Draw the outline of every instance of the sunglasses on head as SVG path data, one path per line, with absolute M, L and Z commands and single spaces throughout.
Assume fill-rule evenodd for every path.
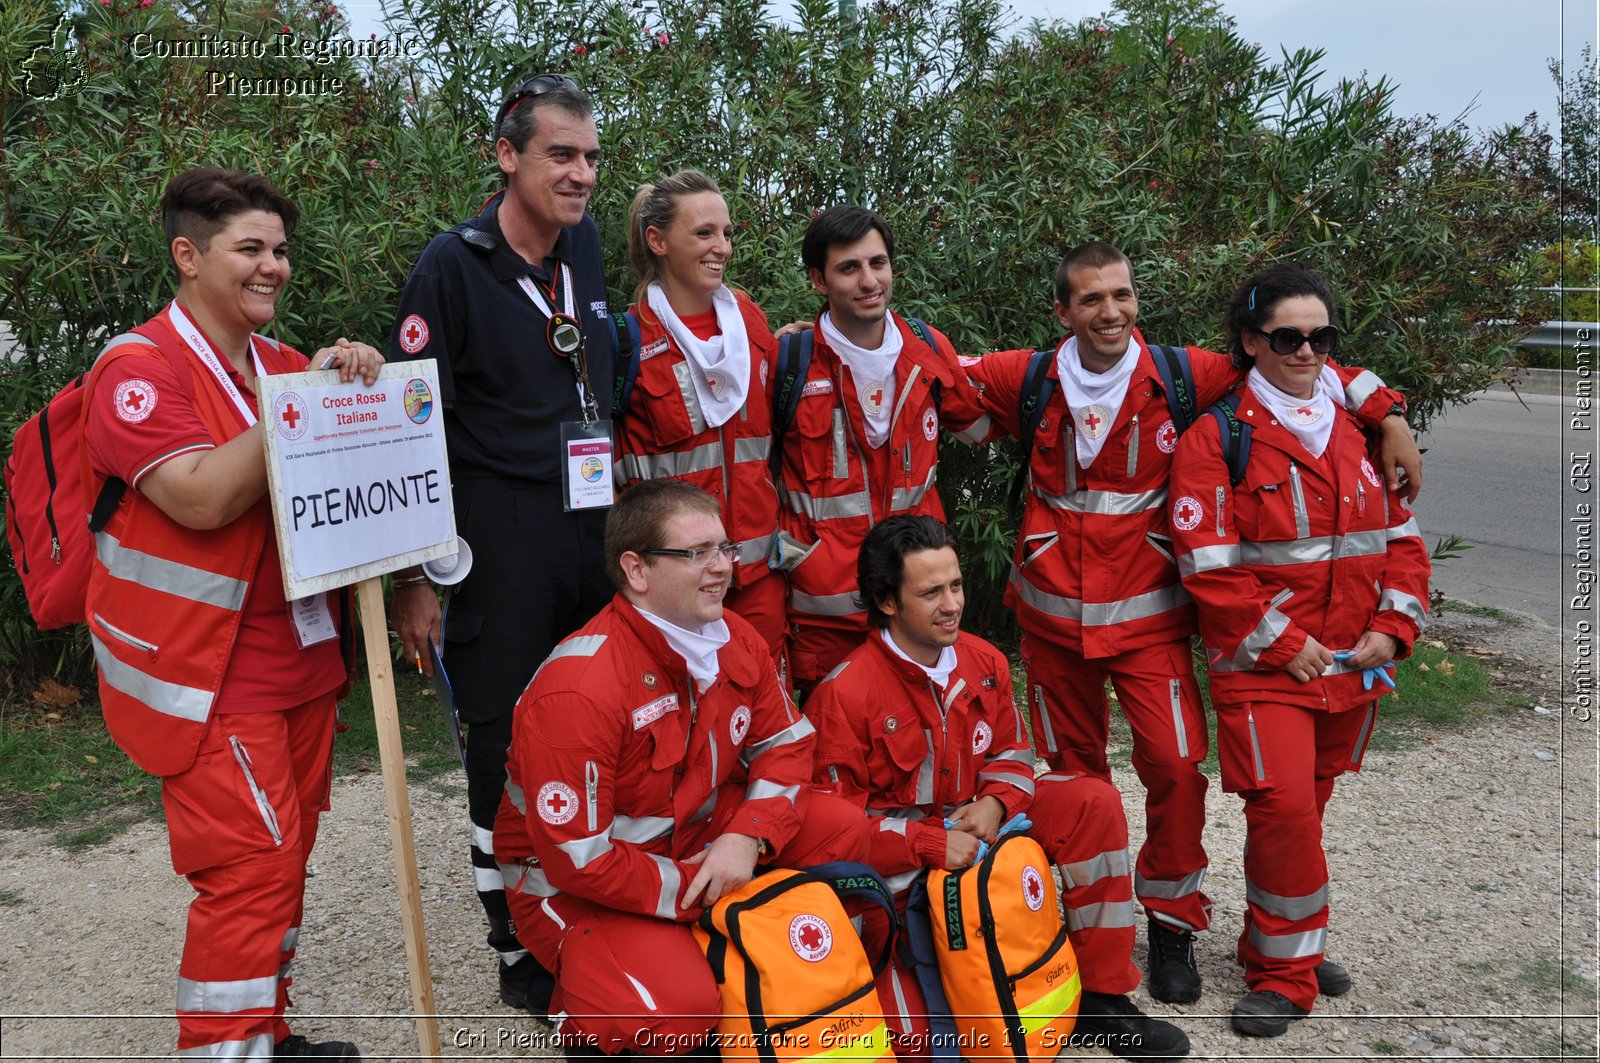
M 1336 351 L 1341 331 L 1335 326 L 1327 325 L 1314 330 L 1308 335 L 1290 327 L 1282 327 L 1267 331 L 1251 326 L 1248 330 L 1266 339 L 1272 351 L 1281 356 L 1289 356 L 1298 352 L 1301 346 L 1308 343 L 1316 355 L 1327 355 Z
M 575 80 L 568 76 L 556 74 L 541 74 L 526 80 L 510 93 L 501 104 L 496 116 L 495 127 L 497 132 L 508 115 L 523 102 L 565 88 L 581 92 Z

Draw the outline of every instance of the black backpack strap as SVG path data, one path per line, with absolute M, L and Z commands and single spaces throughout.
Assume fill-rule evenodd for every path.
M 1153 344 L 1148 346 L 1163 387 L 1177 434 L 1181 434 L 1194 423 L 1197 417 L 1195 390 L 1191 365 L 1185 348 L 1176 346 Z
M 459 236 L 466 243 L 475 250 L 482 254 L 492 253 L 498 246 L 498 240 L 492 233 L 477 228 L 467 223 L 459 223 L 450 227 L 448 231 Z
M 861 900 L 880 909 L 887 918 L 889 932 L 879 955 L 871 960 L 874 975 L 880 974 L 887 968 L 891 955 L 901 939 L 902 924 L 895 905 L 892 893 L 880 875 L 870 865 L 847 861 L 838 861 L 802 868 L 807 874 L 827 883 L 841 898 Z
M 1048 373 L 1055 348 L 1043 348 L 1033 352 L 1029 359 L 1018 398 L 1018 437 L 1020 445 L 1020 464 L 1013 478 L 1008 495 L 1008 507 L 1015 521 L 1039 424 L 1055 389 L 1055 382 L 1049 379 Z
M 814 329 L 809 329 L 779 337 L 779 351 L 773 379 L 772 406 L 772 438 L 769 460 L 774 482 L 778 478 L 782 462 L 782 440 L 795 415 L 814 352 Z
M 613 332 L 615 360 L 613 406 L 613 417 L 619 416 L 627 411 L 640 367 L 640 353 L 641 333 L 637 316 L 629 310 L 619 316 L 614 314 L 608 316 Z
M 1242 480 L 1248 463 L 1252 431 L 1251 425 L 1238 419 L 1237 413 L 1242 396 L 1236 390 L 1205 411 L 1219 424 L 1224 456 L 1230 472 L 1230 483 L 1236 487 Z

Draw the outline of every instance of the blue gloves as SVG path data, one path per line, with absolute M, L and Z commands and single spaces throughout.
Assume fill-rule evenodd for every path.
M 1025 813 L 1017 813 L 997 830 L 997 838 L 1009 832 L 1024 832 L 1032 828 L 1032 823 Z M 981 841 L 976 859 L 981 860 L 987 855 L 989 844 Z M 954 829 L 957 825 L 957 821 L 946 817 L 943 822 L 947 830 Z
M 1367 691 L 1372 690 L 1375 682 L 1382 682 L 1391 690 L 1396 689 L 1396 683 L 1391 671 L 1395 667 L 1392 660 L 1383 665 L 1363 669 L 1363 689 Z M 1347 661 L 1355 655 L 1353 650 L 1335 651 L 1333 655 L 1336 661 Z

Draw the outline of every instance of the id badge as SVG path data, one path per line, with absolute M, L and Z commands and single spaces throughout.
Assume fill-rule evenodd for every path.
M 598 420 L 587 425 L 581 422 L 565 422 L 560 425 L 560 437 L 563 454 L 562 476 L 564 511 L 601 509 L 611 506 L 614 500 L 613 466 L 614 453 L 610 420 Z
M 320 593 L 291 601 L 288 606 L 297 642 L 301 649 L 335 638 L 337 634 L 327 602 L 327 593 Z

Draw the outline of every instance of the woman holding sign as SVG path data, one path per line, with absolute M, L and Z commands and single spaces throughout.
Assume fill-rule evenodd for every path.
M 780 660 L 786 627 L 784 581 L 768 564 L 778 521 L 778 499 L 769 466 L 771 435 L 767 380 L 777 359 L 777 343 L 759 306 L 743 291 L 727 287 L 723 276 L 733 250 L 729 210 L 714 180 L 698 170 L 683 170 L 637 191 L 628 236 L 629 256 L 641 279 L 630 313 L 639 333 L 635 380 L 619 423 L 619 478 L 624 485 L 660 478 L 679 478 L 702 488 L 720 501 L 725 529 L 739 547 L 726 606 L 753 625 Z
M 335 699 L 347 688 L 348 638 L 341 638 L 343 608 L 331 594 L 287 603 L 267 491 L 267 469 L 255 385 L 261 375 L 336 368 L 342 381 L 375 381 L 384 358 L 371 346 L 340 339 L 311 358 L 255 332 L 270 323 L 290 274 L 288 240 L 299 213 L 283 193 L 259 175 L 202 166 L 173 177 L 162 201 L 163 224 L 178 282 L 177 298 L 151 320 L 110 342 L 89 377 L 83 443 L 91 471 L 87 499 L 113 478 L 130 488 L 97 539 L 86 605 L 107 728 L 136 764 L 160 777 L 174 868 L 194 885 L 177 994 L 180 1052 L 213 1058 L 360 1057 L 347 1041 L 312 1043 L 291 1034 L 283 1016 L 301 919 L 306 863 L 329 798 Z

